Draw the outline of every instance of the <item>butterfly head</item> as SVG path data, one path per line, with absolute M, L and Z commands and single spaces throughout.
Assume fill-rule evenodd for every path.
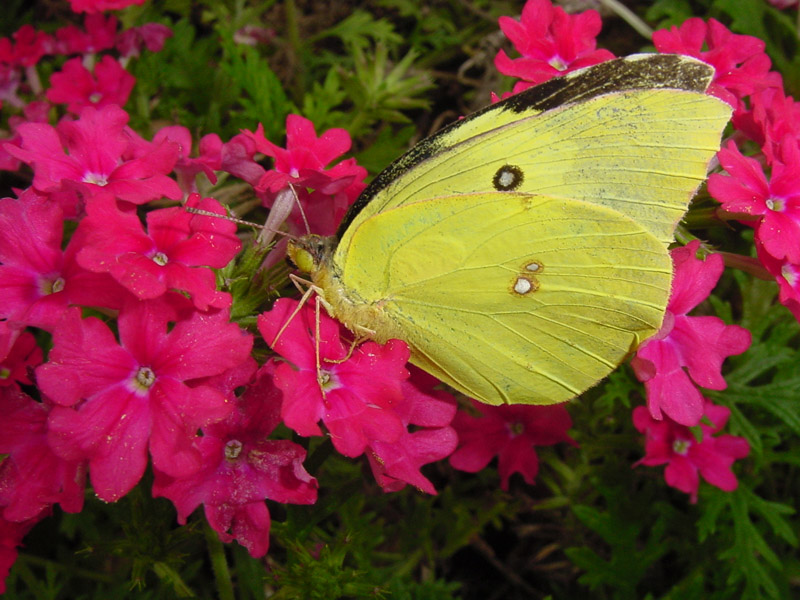
M 313 274 L 319 271 L 321 265 L 326 265 L 329 261 L 335 246 L 335 238 L 319 236 L 320 235 L 309 234 L 294 240 L 290 240 L 287 247 L 287 255 L 290 261 L 302 272 Z

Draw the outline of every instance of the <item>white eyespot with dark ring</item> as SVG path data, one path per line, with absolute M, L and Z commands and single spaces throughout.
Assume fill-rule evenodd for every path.
M 543 267 L 543 265 L 537 261 L 533 261 L 535 262 L 528 263 L 525 267 L 526 271 L 531 272 L 536 272 L 540 271 Z
M 513 290 L 515 294 L 521 295 L 525 295 L 529 293 L 538 289 L 538 282 L 530 278 L 519 276 L 515 281 L 513 285 Z
M 493 178 L 493 185 L 496 190 L 501 191 L 511 191 L 517 189 L 522 183 L 524 179 L 524 174 L 521 168 L 515 165 L 510 165 L 506 164 L 498 169 Z

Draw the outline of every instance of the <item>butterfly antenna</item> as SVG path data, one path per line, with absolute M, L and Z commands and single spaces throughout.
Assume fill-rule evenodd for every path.
M 305 226 L 306 234 L 311 234 L 310 226 L 304 210 L 294 187 L 292 184 L 288 184 L 288 186 L 291 190 L 294 196 L 295 201 L 297 205 Z
M 241 219 L 228 215 L 224 215 L 195 207 L 185 206 L 185 210 L 190 213 L 204 216 L 220 218 L 239 224 L 254 227 L 260 229 L 264 229 L 266 226 L 253 222 Z

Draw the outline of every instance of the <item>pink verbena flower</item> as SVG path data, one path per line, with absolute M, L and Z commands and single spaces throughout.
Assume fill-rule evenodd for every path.
M 302 464 L 307 454 L 302 447 L 288 440 L 271 440 L 267 438 L 280 421 L 281 391 L 275 387 L 272 378 L 274 365 L 267 363 L 239 400 L 235 410 L 224 421 L 204 427 L 202 437 L 197 439 L 196 446 L 202 457 L 203 468 L 195 474 L 181 478 L 171 477 L 159 471 L 155 472 L 153 496 L 170 498 L 177 508 L 179 523 L 184 524 L 189 516 L 201 502 L 208 522 L 225 543 L 235 539 L 249 550 L 252 557 L 261 557 L 267 553 L 269 542 L 270 516 L 264 499 L 285 503 L 312 504 L 317 500 L 317 481 L 307 473 Z
M 75 54 L 88 55 L 95 54 L 110 49 L 114 46 L 118 24 L 118 19 L 113 15 L 104 16 L 101 12 L 85 15 L 83 29 L 70 25 L 59 29 L 55 32 L 57 53 L 68 55 Z
M 51 330 L 60 319 L 69 305 L 77 305 L 116 309 L 121 307 L 127 292 L 107 274 L 91 273 L 78 265 L 75 256 L 82 243 L 81 235 L 74 235 L 65 250 L 61 250 L 64 216 L 58 204 L 38 196 L 31 190 L 25 190 L 18 199 L 8 198 L 0 199 L 0 268 L 0 317 L 16 323 Z
M 780 10 L 784 10 L 792 7 L 798 5 L 798 0 L 767 0 L 770 4 Z
M 127 493 L 141 478 L 147 462 L 148 445 L 154 467 L 172 476 L 184 477 L 202 468 L 202 455 L 193 445 L 199 428 L 225 418 L 233 408 L 224 394 L 208 385 L 190 386 L 193 380 L 221 373 L 248 359 L 253 338 L 229 321 L 226 310 L 211 314 L 196 313 L 179 320 L 168 301 L 142 301 L 132 300 L 121 310 L 118 319 L 119 343 L 108 327 L 96 318 L 81 319 L 78 310 L 71 310 L 54 330 L 54 345 L 47 363 L 37 369 L 37 378 L 41 391 L 59 406 L 54 407 L 49 418 L 49 441 L 56 453 L 67 459 L 88 458 L 92 484 L 97 496 L 106 501 L 115 501 Z
M 382 346 L 373 342 L 365 342 L 348 355 L 348 346 L 340 339 L 340 325 L 325 314 L 320 314 L 319 339 L 315 337 L 315 311 L 306 305 L 292 317 L 298 302 L 286 298 L 277 300 L 272 309 L 258 316 L 258 329 L 265 340 L 286 361 L 278 365 L 275 371 L 275 385 L 284 393 L 281 416 L 286 425 L 302 436 L 323 435 L 318 422 L 323 421 L 337 450 L 345 456 L 354 457 L 363 453 L 370 443 L 377 441 L 396 443 L 407 430 L 394 408 L 403 398 L 402 382 L 410 376 L 404 366 L 410 353 L 404 343 L 398 340 L 391 340 Z M 286 327 L 276 343 L 274 338 L 288 320 Z M 317 347 L 319 352 L 319 370 L 316 363 Z
M 51 86 L 46 93 L 47 99 L 56 104 L 66 104 L 68 111 L 78 114 L 86 107 L 100 107 L 113 104 L 121 106 L 125 105 L 135 84 L 135 77 L 128 72 L 111 56 L 105 55 L 94 67 L 93 74 L 84 66 L 80 58 L 69 59 L 63 66 L 62 70 L 53 74 L 50 80 Z
M 679 27 L 674 26 L 667 30 L 660 30 L 653 33 L 653 42 L 657 50 L 662 53 L 686 54 L 702 60 L 715 67 L 715 76 L 709 88 L 709 93 L 725 101 L 739 111 L 746 109 L 742 99 L 758 90 L 770 87 L 781 87 L 781 79 L 779 74 L 770 71 L 771 62 L 764 51 L 765 41 L 752 36 L 734 34 L 721 23 L 712 18 L 707 23 L 699 18 L 689 18 Z
M 773 162 L 769 182 L 758 160 L 742 155 L 732 140 L 717 153 L 720 163 L 730 176 L 711 174 L 708 186 L 710 194 L 722 204 L 721 209 L 728 213 L 759 219 L 754 224 L 757 228 L 756 236 L 767 252 L 777 259 L 784 259 L 793 263 L 800 263 L 800 150 L 795 140 L 789 138 L 780 146 L 780 154 Z
M 220 169 L 242 180 L 255 187 L 267 171 L 264 167 L 255 161 L 254 156 L 258 152 L 256 143 L 247 133 L 239 133 L 223 144 L 220 150 Z
M 176 182 L 167 175 L 173 168 L 178 158 L 178 148 L 171 142 L 163 142 L 146 153 L 129 159 L 127 154 L 131 149 L 131 139 L 126 126 L 128 114 L 116 105 L 109 105 L 98 109 L 88 107 L 83 110 L 79 119 L 75 121 L 62 120 L 56 128 L 46 124 L 34 123 L 20 125 L 17 130 L 22 140 L 20 147 L 7 143 L 3 145 L 6 151 L 31 166 L 34 172 L 33 187 L 41 193 L 60 192 L 65 184 L 77 186 L 90 195 L 104 192 L 126 201 L 140 204 L 163 197 L 176 200 L 183 196 Z
M 47 516 L 47 511 L 30 520 L 23 522 L 13 522 L 0 517 L 0 594 L 6 593 L 6 585 L 5 581 L 18 555 L 17 549 L 22 543 L 22 539 L 38 521 Z
M 254 24 L 246 24 L 235 31 L 233 35 L 233 39 L 235 43 L 255 47 L 262 45 L 270 45 L 277 36 L 275 29 L 269 28 Z
M 663 419 L 662 412 L 679 424 L 689 426 L 697 425 L 703 414 L 703 398 L 696 386 L 717 390 L 725 389 L 726 383 L 721 373 L 722 363 L 727 356 L 743 353 L 749 346 L 752 339 L 748 330 L 736 325 L 726 325 L 719 317 L 707 316 L 692 317 L 687 314 L 709 295 L 722 273 L 724 267 L 721 255 L 711 254 L 704 261 L 695 257 L 700 242 L 695 240 L 687 245 L 671 251 L 674 267 L 672 291 L 660 331 L 641 345 L 631 363 L 637 378 L 645 383 L 649 411 L 654 419 Z
M 22 164 L 20 160 L 10 154 L 6 151 L 4 142 L 10 142 L 9 145 L 18 146 L 21 142 L 21 138 L 17 132 L 17 127 L 23 123 L 30 122 L 48 123 L 49 117 L 50 103 L 43 101 L 34 101 L 26 104 L 24 106 L 22 115 L 13 115 L 8 118 L 8 125 L 13 134 L 10 138 L 0 139 L 0 170 L 17 171 Z M 0 101 L 3 95 L 0 91 Z M 2 65 L 0 65 L 0 72 L 2 71 Z
M 17 108 L 21 108 L 25 106 L 25 101 L 18 96 L 18 91 L 21 81 L 20 74 L 18 69 L 0 62 L 0 108 L 7 104 Z M 8 170 L 14 170 L 14 168 L 7 167 L 8 162 L 8 158 L 4 157 L 3 162 L 4 167 Z M 0 42 L 4 41 L 0 38 Z
M 762 243 L 757 240 L 755 244 L 758 258 L 767 271 L 774 277 L 779 287 L 779 300 L 793 315 L 800 322 L 800 264 L 790 262 L 786 260 L 777 259 L 765 250 Z
M 69 0 L 72 10 L 77 13 L 84 12 L 91 13 L 102 12 L 110 10 L 121 10 L 132 5 L 142 5 L 147 0 Z
M 217 291 L 215 274 L 208 267 L 221 268 L 227 265 L 241 248 L 240 240 L 236 236 L 236 225 L 231 221 L 190 213 L 182 206 L 154 210 L 147 213 L 147 233 L 143 229 L 137 213 L 120 211 L 113 199 L 94 198 L 87 206 L 88 215 L 80 224 L 78 232 L 85 241 L 77 256 L 78 263 L 87 270 L 98 273 L 107 273 L 140 299 L 153 299 L 161 296 L 171 289 L 187 292 L 198 310 L 229 307 L 232 299 L 228 293 Z M 191 194 L 186 205 L 223 215 L 225 211 L 217 201 L 211 198 L 200 199 L 199 194 Z
M 415 431 L 407 431 L 395 442 L 370 441 L 367 455 L 373 474 L 385 492 L 399 491 L 409 483 L 425 493 L 436 494 L 435 486 L 419 471 L 423 465 L 443 459 L 455 450 L 458 440 L 455 430 L 450 425 L 457 412 L 457 406 L 451 394 L 432 388 L 439 384 L 438 380 L 414 367 L 410 380 L 403 381 L 403 397 L 393 408 L 406 427 L 413 426 Z
M 780 152 L 781 143 L 789 138 L 796 143 L 800 136 L 800 102 L 796 102 L 791 96 L 786 96 L 782 88 L 775 87 L 756 91 L 750 97 L 750 110 L 737 112 L 731 119 L 735 129 L 756 142 L 761 148 L 767 160 L 768 164 L 772 164 Z
M 13 50 L 13 63 L 25 67 L 30 67 L 36 65 L 43 56 L 49 53 L 53 44 L 52 36 L 42 31 L 37 31 L 33 26 L 26 24 L 13 34 L 14 45 Z
M 167 139 L 179 146 L 179 158 L 174 169 L 178 177 L 178 182 L 182 190 L 187 194 L 197 192 L 196 175 L 202 171 L 213 185 L 217 182 L 217 177 L 214 171 L 222 168 L 221 162 L 222 142 L 217 134 L 209 134 L 202 137 L 199 143 L 199 156 L 195 158 L 190 157 L 192 149 L 192 138 L 191 133 L 186 127 L 174 125 L 162 128 L 154 135 L 153 143 L 158 144 Z
M 151 52 L 157 52 L 161 51 L 167 38 L 172 37 L 172 30 L 167 26 L 157 23 L 147 23 L 138 27 L 132 27 L 120 33 L 117 37 L 115 45 L 120 54 L 123 58 L 127 58 L 139 56 L 144 47 Z
M 593 9 L 569 16 L 560 6 L 554 6 L 550 0 L 528 0 L 523 9 L 520 22 L 508 17 L 499 17 L 500 28 L 523 57 L 511 60 L 502 48 L 495 58 L 495 66 L 502 74 L 522 79 L 514 88 L 515 93 L 559 75 L 612 59 L 614 55 L 610 51 L 596 48 L 596 39 L 602 25 L 599 13 Z
M 0 391 L 0 413 L 3 417 L 0 421 L 0 454 L 8 455 L 0 464 L 0 514 L 6 520 L 20 522 L 34 518 L 54 504 L 59 503 L 65 512 L 79 513 L 83 506 L 86 476 L 84 463 L 79 460 L 65 460 L 54 454 L 47 442 L 47 432 L 48 406 L 35 400 L 15 387 L 2 387 Z
M 729 492 L 736 489 L 738 482 L 731 468 L 734 461 L 749 455 L 749 445 L 745 438 L 731 435 L 712 436 L 723 429 L 731 413 L 727 407 L 715 405 L 704 399 L 703 415 L 711 422 L 711 426 L 701 422 L 699 426 L 702 436 L 699 442 L 688 428 L 669 419 L 655 420 L 644 406 L 636 407 L 633 412 L 633 423 L 637 430 L 646 435 L 645 448 L 646 455 L 632 466 L 643 464 L 648 466 L 667 465 L 664 473 L 667 484 L 689 494 L 692 504 L 697 501 L 700 476 L 712 485 Z
M 43 354 L 34 337 L 30 332 L 19 329 L 10 328 L 7 321 L 0 321 L 0 388 L 14 386 L 21 384 L 33 385 L 29 373 L 42 362 Z
M 290 184 L 294 186 L 309 222 L 310 231 L 324 235 L 332 235 L 350 205 L 365 187 L 366 170 L 356 164 L 355 159 L 347 159 L 326 170 L 326 165 L 349 150 L 352 143 L 347 130 L 335 128 L 328 130 L 318 138 L 312 122 L 298 115 L 289 115 L 286 120 L 287 148 L 283 149 L 265 138 L 262 124 L 258 125 L 256 132 L 243 131 L 256 145 L 256 150 L 274 158 L 274 169 L 265 172 L 255 187 L 264 200 L 265 206 L 270 206 L 276 195 Z M 294 233 L 307 233 L 300 208 L 294 209 L 292 221 Z M 307 188 L 314 188 L 314 193 L 308 193 Z
M 573 423 L 564 405 L 541 406 L 515 405 L 491 406 L 472 400 L 472 406 L 480 416 L 475 418 L 464 411 L 458 412 L 452 424 L 459 436 L 459 446 L 449 459 L 453 468 L 472 473 L 482 470 L 494 457 L 498 456 L 498 471 L 501 478 L 501 488 L 508 491 L 511 474 L 518 473 L 522 475 L 525 482 L 532 485 L 538 472 L 539 464 L 535 446 L 553 445 L 559 442 L 575 443 L 567 433 Z

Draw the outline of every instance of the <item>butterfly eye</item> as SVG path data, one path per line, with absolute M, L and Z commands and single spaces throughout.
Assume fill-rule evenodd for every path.
M 501 191 L 511 191 L 518 188 L 522 183 L 524 179 L 524 174 L 521 168 L 515 165 L 504 165 L 498 169 L 493 178 L 493 185 L 496 190 Z
M 287 248 L 287 257 L 294 266 L 303 273 L 312 273 L 316 268 L 314 257 L 312 252 L 292 241 L 290 241 Z

